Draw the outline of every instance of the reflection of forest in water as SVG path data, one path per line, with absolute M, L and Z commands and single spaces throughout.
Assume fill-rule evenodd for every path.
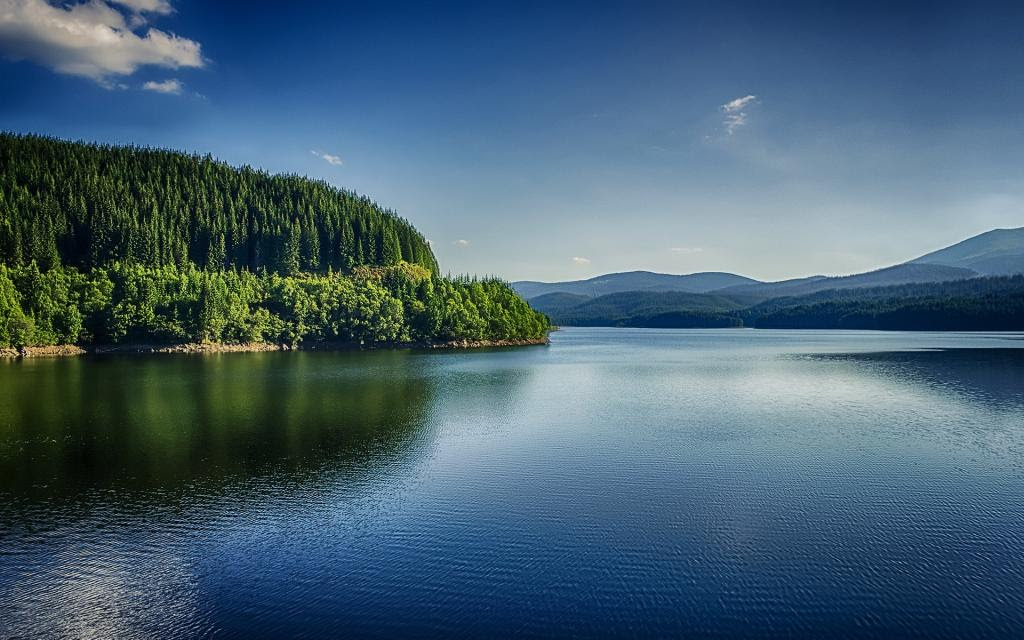
M 366 353 L 288 353 L 134 357 L 79 358 L 26 362 L 0 367 L 0 494 L 39 502 L 114 490 L 119 494 L 173 495 L 184 487 L 216 491 L 217 486 L 272 474 L 292 475 L 300 483 L 305 476 L 333 470 L 356 473 L 406 455 L 414 455 L 422 438 L 435 382 L 416 367 L 417 359 L 406 351 Z
M 955 348 L 949 349 L 816 355 L 812 358 L 846 362 L 872 368 L 872 373 L 908 383 L 925 385 L 931 389 L 947 393 L 954 393 L 970 401 L 980 403 L 991 409 L 1012 409 L 1024 406 L 1024 349 L 1006 348 Z

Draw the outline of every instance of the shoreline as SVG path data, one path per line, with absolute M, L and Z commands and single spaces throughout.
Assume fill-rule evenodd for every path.
M 313 342 L 295 345 L 259 342 L 243 343 L 195 343 L 159 344 L 91 345 L 87 346 L 71 345 L 38 346 L 15 348 L 0 348 L 0 359 L 20 359 L 115 354 L 172 354 L 249 353 L 279 351 L 356 351 L 386 349 L 407 349 L 454 350 L 548 345 L 551 341 L 546 336 L 542 338 L 513 340 L 457 340 L 434 342 L 412 342 L 359 344 L 347 342 Z

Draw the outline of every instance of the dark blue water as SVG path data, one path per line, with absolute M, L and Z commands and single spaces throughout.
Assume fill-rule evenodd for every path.
M 0 363 L 0 637 L 491 637 L 495 636 L 989 638 L 1024 637 L 1024 342 L 1019 335 L 570 329 L 554 334 L 551 346 L 472 352 L 279 353 L 88 358 Z

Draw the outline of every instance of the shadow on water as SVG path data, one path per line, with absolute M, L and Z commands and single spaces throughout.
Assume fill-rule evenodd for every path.
M 846 363 L 870 369 L 872 375 L 920 385 L 944 393 L 954 393 L 968 401 L 982 404 L 991 409 L 1014 409 L 1024 406 L 1024 349 L 1006 348 L 951 348 L 930 350 L 801 355 L 811 359 Z
M 240 637 L 278 637 L 281 623 L 298 624 L 288 611 L 323 598 L 318 581 L 337 578 L 337 565 L 353 561 L 344 550 L 371 536 L 403 498 L 434 451 L 448 415 L 469 415 L 475 429 L 481 405 L 507 411 L 526 377 L 517 354 L 426 354 L 413 351 L 376 351 L 86 357 L 0 364 L 0 630 L 15 637 L 203 637 L 240 624 Z M 249 585 L 257 587 L 258 603 L 244 603 Z
M 231 485 L 270 475 L 298 480 L 327 471 L 356 473 L 384 466 L 421 449 L 434 381 L 423 372 L 409 352 L 341 353 L 298 353 L 204 355 L 200 356 L 106 357 L 28 361 L 0 367 L 0 497 L 22 504 L 88 501 L 90 496 L 117 495 L 118 502 L 169 500 L 197 493 L 215 494 Z

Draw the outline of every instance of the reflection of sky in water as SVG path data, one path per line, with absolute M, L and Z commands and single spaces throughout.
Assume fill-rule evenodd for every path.
M 825 631 L 835 635 L 1013 636 L 1024 630 L 1024 507 L 1019 499 L 1024 471 L 1023 349 L 1024 342 L 986 335 L 612 330 L 559 331 L 550 348 L 461 353 L 267 354 L 40 363 L 1 368 L 0 434 L 0 619 L 27 635 L 193 635 L 209 629 L 227 636 L 449 634 L 457 629 L 471 635 L 548 634 L 678 635 L 684 631 L 784 637 Z

